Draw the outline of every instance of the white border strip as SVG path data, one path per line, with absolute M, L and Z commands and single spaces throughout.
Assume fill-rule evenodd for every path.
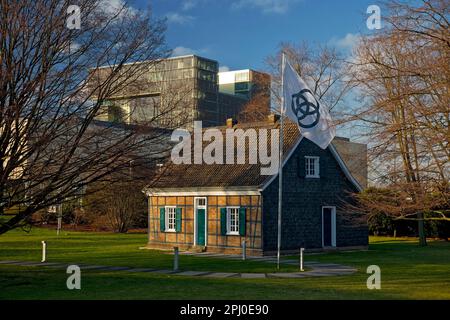
M 256 191 L 245 190 L 247 191 L 238 191 L 240 190 L 232 191 L 234 190 L 226 191 L 200 191 L 202 190 L 196 191 L 154 191 L 146 190 L 145 192 L 147 196 L 224 196 L 231 195 L 229 196 L 238 195 L 261 195 L 260 191 L 254 190 Z

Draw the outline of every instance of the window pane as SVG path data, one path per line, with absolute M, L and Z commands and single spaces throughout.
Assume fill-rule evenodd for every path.
M 235 82 L 240 82 L 249 81 L 249 74 L 246 72 L 242 72 L 240 73 L 236 73 L 235 76 Z
M 229 212 L 228 216 L 229 222 L 229 230 L 227 230 L 231 233 L 238 233 L 239 231 L 239 209 L 237 208 L 228 208 L 228 212 Z
M 176 219 L 176 215 L 175 208 L 173 207 L 168 207 L 166 208 L 167 220 L 167 230 L 170 231 L 174 231 L 175 229 Z
M 307 176 L 314 177 L 318 177 L 319 173 L 319 158 L 317 157 L 305 157 L 305 171 Z
M 249 83 L 247 82 L 238 82 L 240 83 L 235 83 L 235 89 L 236 91 L 243 90 L 248 90 L 249 86 Z
M 130 103 L 131 122 L 135 123 L 140 123 L 149 122 L 155 119 L 158 114 L 158 110 L 160 109 L 160 102 L 161 104 L 160 96 L 148 96 L 146 97 L 137 97 L 130 99 Z

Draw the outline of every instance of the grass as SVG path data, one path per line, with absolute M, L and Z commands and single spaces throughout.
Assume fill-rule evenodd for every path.
M 144 273 L 106 272 L 90 270 L 82 271 L 82 290 L 67 290 L 65 285 L 67 277 L 66 271 L 32 267 L 0 266 L 0 299 L 450 299 L 450 243 L 430 240 L 428 247 L 418 247 L 416 239 L 370 238 L 370 247 L 368 251 L 326 253 L 322 254 L 306 254 L 306 260 L 339 263 L 356 267 L 359 272 L 347 276 L 292 279 L 213 279 Z M 145 243 L 146 235 L 136 234 L 79 233 L 75 232 L 65 233 L 58 238 L 54 235 L 54 231 L 35 229 L 29 234 L 15 231 L 0 236 L 0 260 L 40 260 L 40 241 L 44 239 L 48 241 L 49 261 L 58 261 L 104 265 L 171 268 L 172 256 L 157 251 L 137 249 Z M 273 271 L 274 266 L 266 263 L 180 256 L 180 266 L 187 270 L 230 271 L 240 272 L 247 271 L 260 272 Z M 366 268 L 374 264 L 381 268 L 381 290 L 368 290 L 366 286 L 367 277 Z M 285 271 L 293 271 L 286 267 Z
M 141 267 L 167 269 L 173 269 L 173 255 L 166 251 L 138 249 L 146 244 L 147 234 L 122 234 L 94 232 L 64 232 L 57 236 L 54 230 L 35 228 L 29 234 L 15 229 L 5 235 L 0 235 L 0 260 L 12 260 L 41 261 L 42 240 L 47 241 L 47 262 L 64 262 L 78 264 L 89 264 L 111 266 Z M 271 263 L 264 263 L 252 261 L 244 261 L 180 255 L 179 260 L 180 270 L 232 272 L 276 272 L 276 266 Z M 294 266 L 283 265 L 280 271 L 285 272 L 293 272 L 299 270 Z

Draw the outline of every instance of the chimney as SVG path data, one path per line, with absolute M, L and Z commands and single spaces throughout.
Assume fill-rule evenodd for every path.
M 226 127 L 229 128 L 233 128 L 233 126 L 237 124 L 237 120 L 236 120 L 232 118 L 228 118 L 226 121 Z
M 272 113 L 268 115 L 268 119 L 269 123 L 276 123 L 280 118 L 280 116 L 278 114 Z

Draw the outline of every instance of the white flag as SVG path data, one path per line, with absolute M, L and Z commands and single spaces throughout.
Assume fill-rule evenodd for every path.
M 321 105 L 312 92 L 286 59 L 284 59 L 283 70 L 283 84 L 284 106 L 283 113 L 296 123 L 298 124 L 300 131 L 302 135 L 316 144 L 324 150 L 333 139 L 336 133 L 327 106 Z

